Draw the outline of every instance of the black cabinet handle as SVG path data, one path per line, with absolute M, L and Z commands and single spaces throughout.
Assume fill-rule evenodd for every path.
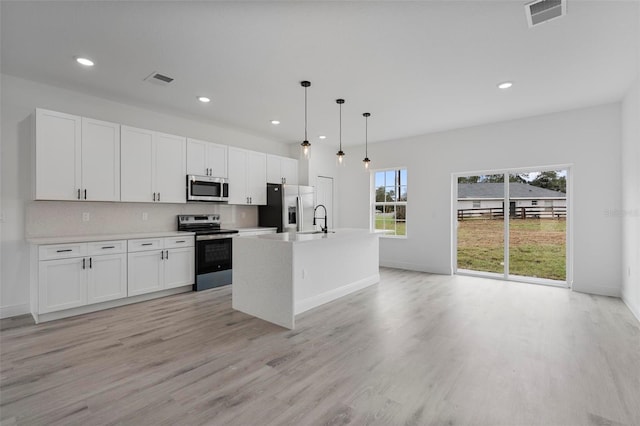
M 143 243 L 140 245 L 145 246 L 150 246 L 154 244 L 152 243 Z
M 71 249 L 65 249 L 61 250 L 58 250 L 55 252 L 59 253 L 66 252 L 70 252 L 73 250 Z
M 168 259 L 169 259 L 169 252 L 167 249 L 165 258 Z
M 78 189 L 77 199 L 80 200 L 81 198 L 81 191 L 82 190 Z
M 83 271 L 85 268 L 85 264 L 86 260 L 84 257 L 82 260 L 82 267 Z
M 161 251 L 161 260 L 164 260 L 164 251 Z
M 86 201 L 87 197 L 87 191 L 88 190 L 84 189 L 84 198 Z
M 158 203 L 160 200 L 160 192 L 158 192 L 157 199 Z
M 187 241 L 183 240 L 178 240 L 180 241 L 176 241 L 176 243 L 184 243 Z
M 103 246 L 102 249 L 113 249 L 116 247 L 114 246 Z
M 92 269 L 92 258 L 89 258 L 89 268 Z
M 154 191 L 153 196 L 153 200 L 155 203 L 156 199 L 156 194 Z

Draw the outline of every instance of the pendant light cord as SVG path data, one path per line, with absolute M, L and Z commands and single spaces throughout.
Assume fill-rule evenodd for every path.
M 338 150 L 342 151 L 341 138 L 341 115 L 342 103 L 340 103 L 339 106 L 339 133 L 340 145 L 340 149 Z
M 303 140 L 307 141 L 308 140 L 307 135 L 307 87 L 305 87 L 305 139 Z
M 368 158 L 368 116 L 365 116 L 365 158 Z

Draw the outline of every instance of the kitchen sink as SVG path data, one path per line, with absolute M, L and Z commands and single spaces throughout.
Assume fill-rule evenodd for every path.
M 322 234 L 325 232 L 321 231 L 316 230 L 312 231 L 298 231 L 297 234 Z M 328 231 L 328 233 L 335 233 L 335 231 Z

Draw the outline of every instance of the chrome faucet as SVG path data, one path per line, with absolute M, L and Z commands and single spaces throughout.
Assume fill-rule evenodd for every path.
M 328 234 L 327 219 L 327 210 L 325 206 L 321 204 L 318 204 L 314 209 L 313 225 L 315 226 L 316 224 L 316 219 L 323 219 L 324 221 L 324 227 L 321 227 L 322 232 L 326 234 L 327 232 Z M 316 215 L 316 210 L 321 206 L 324 210 L 324 217 L 322 218 L 317 218 Z

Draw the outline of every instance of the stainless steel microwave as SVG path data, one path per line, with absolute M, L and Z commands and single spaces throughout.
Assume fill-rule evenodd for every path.
M 224 178 L 206 176 L 186 175 L 186 181 L 187 201 L 221 202 L 225 202 L 228 201 L 228 180 Z

